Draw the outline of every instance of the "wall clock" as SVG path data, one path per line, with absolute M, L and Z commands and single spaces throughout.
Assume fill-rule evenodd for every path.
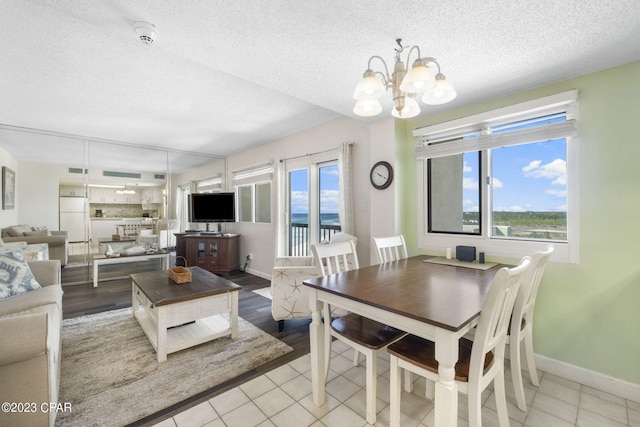
M 388 162 L 384 161 L 380 161 L 375 163 L 371 169 L 370 176 L 370 180 L 373 187 L 380 190 L 385 189 L 390 185 L 393 179 L 393 168 Z

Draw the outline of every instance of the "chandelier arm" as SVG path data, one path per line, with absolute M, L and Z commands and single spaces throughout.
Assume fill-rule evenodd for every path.
M 424 57 L 425 64 L 427 64 L 431 63 L 435 64 L 438 70 L 438 74 L 442 73 L 441 72 L 441 69 L 439 64 L 437 60 L 435 58 L 431 57 L 426 57 L 425 59 Z
M 376 74 L 381 74 L 386 85 L 387 84 L 391 81 L 387 65 L 383 58 L 377 55 L 373 55 L 375 56 L 371 56 L 368 62 L 368 69 L 371 69 L 371 63 L 374 58 L 375 58 L 379 59 L 382 63 L 384 67 L 385 71 L 385 75 L 384 75 L 380 72 L 376 72 Z
M 411 47 L 407 55 L 406 65 L 407 69 L 408 70 L 411 66 L 410 58 L 411 54 L 414 49 L 417 50 L 417 59 L 420 59 L 420 50 L 419 46 L 415 45 Z

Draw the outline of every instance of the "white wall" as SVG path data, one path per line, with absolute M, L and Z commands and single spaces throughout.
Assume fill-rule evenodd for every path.
M 398 179 L 395 161 L 395 152 L 396 148 L 395 137 L 394 119 L 390 118 L 370 125 L 370 137 L 371 141 L 369 169 L 367 173 L 368 182 L 370 168 L 379 161 L 388 161 L 394 169 L 394 178 L 391 185 L 383 190 L 377 190 L 369 183 L 370 205 L 360 207 L 370 213 L 370 237 L 381 237 L 399 234 L 400 230 L 396 223 L 396 191 Z M 375 247 L 371 241 L 370 256 L 371 264 L 376 264 L 378 260 Z
M 18 202 L 20 223 L 32 226 L 45 226 L 51 230 L 59 230 L 59 179 L 67 173 L 67 169 L 59 165 L 19 162 L 19 168 L 20 172 L 17 176 L 17 192 L 20 196 Z

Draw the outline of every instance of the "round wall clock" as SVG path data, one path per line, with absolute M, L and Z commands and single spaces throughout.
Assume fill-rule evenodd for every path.
M 393 179 L 393 168 L 388 162 L 384 161 L 380 161 L 375 163 L 371 169 L 370 176 L 370 180 L 373 187 L 380 190 L 388 187 L 391 183 Z

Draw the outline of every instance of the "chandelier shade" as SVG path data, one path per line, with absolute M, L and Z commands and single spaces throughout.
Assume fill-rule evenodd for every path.
M 358 101 L 354 107 L 353 112 L 359 116 L 368 117 L 377 115 L 382 111 L 382 107 L 378 99 L 370 99 L 368 100 L 362 100 Z
M 427 67 L 425 60 L 420 59 L 415 61 L 413 66 L 405 76 L 400 85 L 400 90 L 407 93 L 415 93 L 433 88 L 436 84 L 435 76 L 432 70 Z
M 425 92 L 422 98 L 422 102 L 429 105 L 438 105 L 446 103 L 452 101 L 457 95 L 456 91 L 450 83 L 446 80 L 444 75 L 438 74 L 436 77 L 436 83 L 434 88 Z
M 368 100 L 381 98 L 386 92 L 386 87 L 380 79 L 376 77 L 373 71 L 369 69 L 364 73 L 363 77 L 357 85 L 353 97 L 357 100 Z
M 451 83 L 446 80 L 436 59 L 431 57 L 421 57 L 419 46 L 410 47 L 405 63 L 410 64 L 409 60 L 413 51 L 416 50 L 418 56 L 409 70 L 401 59 L 401 54 L 407 47 L 402 45 L 402 39 L 395 39 L 398 46 L 395 50 L 393 73 L 389 75 L 389 69 L 384 59 L 376 55 L 370 57 L 368 66 L 361 79 L 356 86 L 353 97 L 357 102 L 352 111 L 357 115 L 364 117 L 374 116 L 383 111 L 379 100 L 390 88 L 394 104 L 392 115 L 397 118 L 406 119 L 414 117 L 420 114 L 420 107 L 416 99 L 418 93 L 425 92 L 421 98 L 422 102 L 429 105 L 437 105 L 449 102 L 455 98 L 457 94 Z M 385 71 L 374 71 L 371 65 L 374 60 L 381 61 Z
M 418 115 L 421 111 L 418 103 L 414 98 L 409 96 L 405 96 L 404 104 L 399 111 L 397 106 L 394 107 L 392 111 L 392 115 L 397 118 L 406 119 L 414 117 Z

